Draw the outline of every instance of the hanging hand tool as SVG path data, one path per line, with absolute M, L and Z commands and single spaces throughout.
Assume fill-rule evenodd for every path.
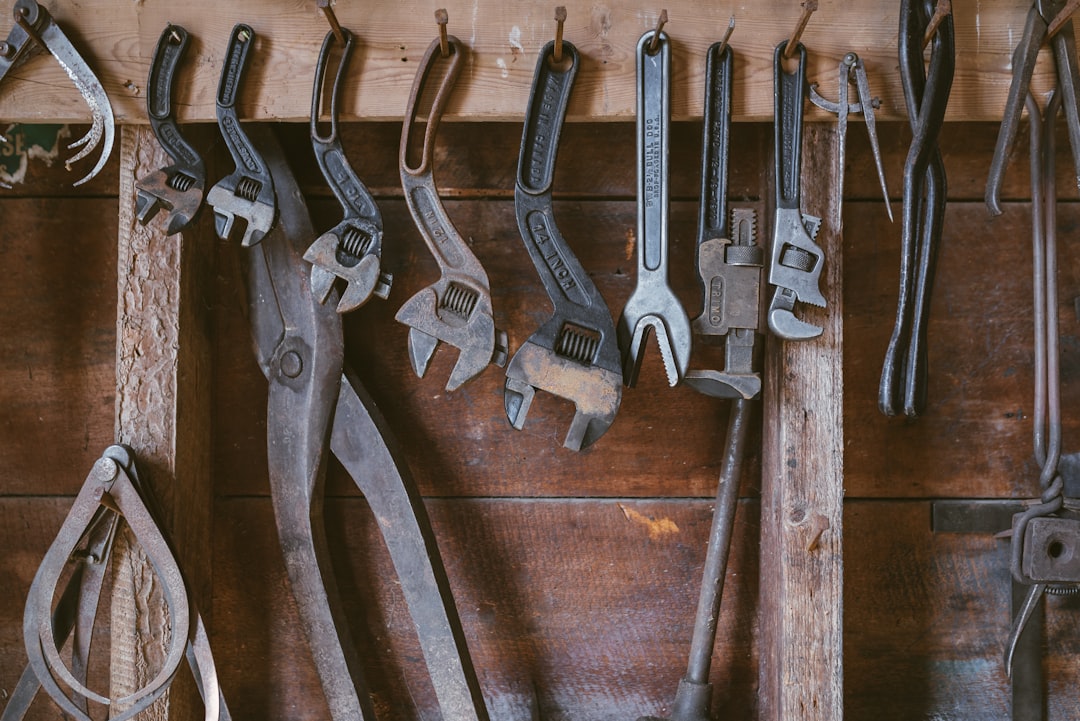
M 537 388 L 574 402 L 575 414 L 563 446 L 575 450 L 590 446 L 608 430 L 620 406 L 622 391 L 622 376 L 614 324 L 603 298 L 556 227 L 552 206 L 552 184 L 561 130 L 580 57 L 575 47 L 568 41 L 561 42 L 561 62 L 554 62 L 555 41 L 547 43 L 540 51 L 527 107 L 515 191 L 515 209 L 520 234 L 554 309 L 552 316 L 521 346 L 507 366 L 504 399 L 506 414 L 514 428 L 521 430 Z
M 729 227 L 727 199 L 733 52 L 723 41 L 710 46 L 707 55 L 704 110 L 701 198 L 698 226 L 696 263 L 702 289 L 702 313 L 692 321 L 695 349 L 704 348 L 722 339 L 725 346 L 724 371 L 691 369 L 685 373 L 685 382 L 699 392 L 715 397 L 751 399 L 757 396 L 761 388 L 761 376 L 753 368 L 754 349 L 760 314 L 760 294 L 764 253 L 756 241 L 756 212 L 747 208 L 734 209 Z
M 488 717 L 446 575 L 423 502 L 373 401 L 343 362 L 342 318 L 336 311 L 338 290 L 332 289 L 324 304 L 313 294 L 302 254 L 314 234 L 303 198 L 276 139 L 268 127 L 254 127 L 251 133 L 279 192 L 280 220 L 260 244 L 249 248 L 249 313 L 259 364 L 269 382 L 267 422 L 270 487 L 277 526 L 290 583 L 333 721 L 374 720 L 373 705 L 364 683 L 360 660 L 352 642 L 331 564 L 322 520 L 323 488 L 327 445 L 356 483 L 378 523 L 414 623 L 443 718 L 447 721 L 487 721 Z
M 160 37 L 155 51 L 147 84 L 147 110 L 151 127 L 156 138 L 175 164 L 153 172 L 137 181 L 136 218 L 144 226 L 163 208 L 169 213 L 166 222 L 166 236 L 182 231 L 193 221 L 201 207 L 206 184 L 206 172 L 204 162 L 198 153 L 183 136 L 177 125 L 173 109 L 173 85 L 178 66 L 189 43 L 189 34 L 182 26 L 168 24 Z
M 846 137 L 849 114 L 863 114 L 889 219 L 893 221 L 893 217 L 877 134 L 874 110 L 880 106 L 880 100 L 871 96 L 869 83 L 864 64 L 855 52 L 848 52 L 842 59 L 839 68 L 838 101 L 834 103 L 819 95 L 817 82 L 809 85 L 809 96 L 812 103 L 826 111 L 838 115 L 838 158 L 837 171 L 839 194 L 837 205 L 836 224 L 838 228 L 842 226 L 843 193 L 846 162 Z M 849 103 L 849 86 L 853 81 L 856 85 L 859 101 L 855 103 Z
M 796 341 L 813 339 L 822 333 L 822 328 L 796 318 L 794 314 L 795 302 L 799 301 L 824 308 L 827 302 L 819 289 L 820 277 L 824 261 L 824 251 L 814 242 L 821 223 L 820 219 L 800 212 L 800 188 L 803 105 L 805 90 L 806 48 L 800 43 L 796 44 L 797 68 L 793 73 L 785 70 L 783 63 L 789 41 L 782 41 L 774 51 L 775 160 L 776 205 L 768 281 L 776 287 L 768 312 L 768 324 L 771 331 L 780 338 Z
M 116 444 L 106 449 L 91 471 L 35 575 L 28 596 L 23 625 L 24 639 L 29 663 L 0 717 L 4 721 L 18 721 L 24 717 L 40 686 L 66 715 L 80 721 L 89 721 L 88 700 L 115 709 L 109 718 L 122 721 L 139 714 L 164 694 L 186 656 L 205 706 L 205 721 L 229 720 L 230 716 L 220 690 L 205 628 L 159 521 L 160 516 L 146 488 L 140 483 L 132 451 Z M 164 661 L 152 680 L 132 694 L 114 700 L 92 691 L 85 685 L 94 622 L 115 539 L 121 520 L 126 523 L 148 558 L 162 592 L 171 625 Z M 60 649 L 72 637 L 71 668 L 62 661 Z M 61 578 L 72 567 L 56 609 L 53 603 Z M 61 688 L 61 683 L 69 688 L 71 696 Z
M 689 318 L 668 282 L 669 149 L 670 127 L 671 44 L 667 35 L 659 30 L 651 30 L 642 35 L 637 44 L 637 145 L 638 163 L 637 186 L 637 283 L 617 323 L 618 342 L 622 357 L 624 383 L 631 388 L 636 384 L 650 332 L 654 330 L 670 386 L 676 386 L 686 373 L 690 356 L 692 336 Z
M 0 43 L 0 83 L 11 68 L 27 58 L 35 45 L 39 45 L 50 53 L 64 69 L 90 108 L 92 115 L 91 128 L 84 136 L 69 145 L 69 149 L 83 148 L 64 163 L 68 169 L 76 162 L 89 155 L 103 141 L 102 153 L 94 167 L 82 178 L 72 184 L 77 187 L 94 178 L 104 167 L 111 154 L 115 136 L 115 123 L 113 111 L 107 95 L 99 80 L 84 58 L 80 55 L 46 9 L 33 0 L 16 0 L 13 9 L 15 22 L 5 42 Z
M 465 62 L 465 46 L 456 37 L 446 36 L 447 54 L 441 53 L 441 39 L 436 39 L 429 45 L 416 74 L 402 128 L 399 157 L 400 173 L 406 201 L 414 221 L 440 269 L 439 279 L 410 298 L 398 311 L 395 319 L 409 327 L 408 345 L 411 364 L 417 376 L 423 377 L 440 342 L 459 349 L 459 356 L 446 386 L 446 391 L 453 391 L 481 373 L 491 363 L 504 367 L 507 356 L 507 335 L 495 327 L 488 276 L 482 266 L 450 220 L 440 199 L 433 175 L 434 140 L 446 102 Z M 427 80 L 436 76 L 439 80 L 426 121 L 417 122 Z M 415 141 L 421 130 L 422 125 L 423 146 L 418 148 Z
M 343 209 L 344 217 L 333 229 L 317 237 L 303 257 L 312 264 L 311 275 L 312 292 L 324 303 L 339 277 L 346 284 L 336 309 L 340 314 L 359 308 L 373 295 L 383 299 L 388 297 L 393 276 L 380 270 L 383 233 L 381 214 L 370 192 L 351 167 L 340 141 L 338 123 L 338 102 L 341 86 L 355 43 L 353 33 L 341 27 L 342 41 L 341 55 L 333 83 L 330 103 L 331 127 L 329 136 L 321 135 L 318 127 L 327 66 L 336 33 L 328 32 L 324 39 L 317 63 L 312 100 L 310 131 L 315 157 L 323 175 Z
M 938 143 L 955 69 L 955 41 L 952 15 L 946 15 L 933 36 L 928 70 L 924 65 L 923 41 L 934 10 L 933 0 L 902 0 L 900 8 L 899 52 L 901 75 L 913 137 L 905 165 L 899 288 L 896 320 L 886 351 L 879 388 L 878 408 L 889 417 L 902 412 L 910 418 L 919 415 L 926 407 L 928 370 L 927 331 L 934 274 L 942 233 L 947 192 L 945 170 Z
M 265 163 L 254 148 L 240 124 L 236 109 L 236 102 L 240 86 L 250 58 L 250 52 L 256 37 L 254 31 L 246 24 L 237 24 L 232 30 L 226 54 L 216 100 L 218 125 L 237 169 L 213 186 L 207 195 L 207 202 L 214 210 L 216 234 L 223 240 L 230 239 L 237 217 L 246 222 L 241 244 L 247 247 L 258 243 L 273 226 L 277 214 L 274 185 Z

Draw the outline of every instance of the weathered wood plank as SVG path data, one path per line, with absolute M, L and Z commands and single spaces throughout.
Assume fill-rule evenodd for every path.
M 802 210 L 825 220 L 816 240 L 826 255 L 820 286 L 829 306 L 826 310 L 800 304 L 796 313 L 803 319 L 825 329 L 821 337 L 805 342 L 785 342 L 769 337 L 763 377 L 763 435 L 761 505 L 762 542 L 761 558 L 762 577 L 759 612 L 762 633 L 761 694 L 761 720 L 839 721 L 843 716 L 842 586 L 843 582 L 842 507 L 844 484 L 843 282 L 840 231 L 834 223 L 838 180 L 835 169 L 835 130 L 819 123 L 806 127 L 803 147 Z
M 184 121 L 213 121 L 215 95 L 226 41 L 232 24 L 246 21 L 259 33 L 248 88 L 241 93 L 240 116 L 301 121 L 308 116 L 314 65 L 326 26 L 313 2 L 297 1 L 268 5 L 258 0 L 239 0 L 226 4 L 202 0 L 181 4 L 97 0 L 83 3 L 57 3 L 50 8 L 98 70 L 121 122 L 146 123 L 145 86 L 152 51 L 167 21 L 182 24 L 194 35 L 190 58 L 180 73 L 178 108 Z M 773 48 L 793 31 L 801 9 L 792 0 L 765 0 L 749 5 L 706 5 L 688 0 L 666 2 L 670 21 L 666 30 L 673 39 L 673 114 L 678 118 L 701 116 L 705 50 L 720 37 L 733 14 L 738 24 L 731 42 L 738 55 L 734 112 L 738 121 L 771 119 Z M 538 50 L 554 36 L 553 6 L 538 0 L 510 3 L 448 0 L 449 30 L 470 46 L 470 57 L 447 113 L 450 118 L 493 120 L 522 117 Z M 347 119 L 400 119 L 420 57 L 436 34 L 431 4 L 409 0 L 370 7 L 355 2 L 335 5 L 340 22 L 358 34 L 359 48 L 347 85 L 343 114 Z M 634 110 L 634 49 L 640 34 L 655 27 L 659 6 L 639 1 L 617 4 L 569 2 L 565 38 L 581 50 L 582 65 L 569 111 L 570 119 L 632 118 Z M 802 37 L 809 50 L 808 79 L 822 81 L 824 92 L 835 91 L 836 68 L 843 54 L 855 49 L 865 61 L 874 93 L 882 98 L 881 118 L 906 116 L 896 65 L 898 17 L 895 4 L 866 1 L 823 0 Z M 1022 33 L 1027 6 L 1004 0 L 958 0 L 955 4 L 957 68 L 948 115 L 950 120 L 1000 118 L 1010 77 L 1013 46 Z M 89 112 L 58 65 L 41 56 L 13 72 L 0 93 L 0 118 L 86 122 Z M 1044 54 L 1035 74 L 1034 89 L 1045 90 L 1054 72 L 1049 54 Z M 0 18 L 11 18 L 9 0 L 0 4 Z

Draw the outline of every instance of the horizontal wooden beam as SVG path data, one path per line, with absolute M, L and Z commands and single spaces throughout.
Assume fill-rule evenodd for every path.
M 449 105 L 449 119 L 516 120 L 522 118 L 538 52 L 555 34 L 554 3 L 564 2 L 569 12 L 564 35 L 583 54 L 569 118 L 631 120 L 634 110 L 634 49 L 639 36 L 654 27 L 661 7 L 668 10 L 667 31 L 673 41 L 673 115 L 681 119 L 702 114 L 704 55 L 708 46 L 720 38 L 732 15 L 738 23 L 730 42 L 736 53 L 734 114 L 737 121 L 760 121 L 772 118 L 773 49 L 793 31 L 802 9 L 796 0 L 761 0 L 751 3 L 662 0 L 609 3 L 580 0 L 522 1 L 460 0 L 365 2 L 341 0 L 334 5 L 339 22 L 358 36 L 359 48 L 347 81 L 342 117 L 347 120 L 400 120 L 421 55 L 438 33 L 432 10 L 444 4 L 449 14 L 449 31 L 470 47 L 471 55 Z M 240 94 L 241 117 L 304 121 L 308 119 L 314 66 L 327 25 L 314 0 L 267 3 L 260 0 L 153 2 L 125 0 L 87 0 L 77 3 L 42 0 L 100 74 L 121 123 L 146 123 L 145 88 L 150 60 L 158 37 L 168 21 L 185 26 L 195 38 L 179 79 L 179 112 L 183 122 L 212 121 L 223 53 L 231 27 L 239 21 L 251 24 L 258 36 L 248 83 Z M 882 99 L 881 118 L 900 119 L 907 116 L 897 68 L 897 3 L 878 0 L 823 0 L 802 36 L 809 52 L 807 79 L 820 82 L 823 94 L 835 98 L 838 61 L 847 52 L 856 51 L 866 64 L 873 92 Z M 1012 50 L 1022 35 L 1028 4 L 1004 0 L 955 0 L 957 71 L 948 113 L 948 120 L 990 120 L 1000 117 L 1010 77 Z M 0 85 L 0 116 L 3 120 L 85 122 L 89 113 L 59 65 L 39 55 L 17 68 Z M 1044 52 L 1033 83 L 1036 91 L 1048 86 L 1054 69 L 1048 52 Z M 0 34 L 10 26 L 12 0 L 1 0 Z M 809 117 L 826 117 L 816 109 Z

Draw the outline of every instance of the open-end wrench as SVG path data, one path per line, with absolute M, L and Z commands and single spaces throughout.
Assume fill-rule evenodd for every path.
M 246 222 L 241 244 L 246 247 L 256 244 L 268 233 L 276 218 L 276 201 L 273 181 L 264 161 L 252 144 L 240 124 L 235 107 L 239 89 L 255 40 L 255 32 L 246 24 L 236 24 L 231 33 L 216 100 L 218 124 L 237 169 L 213 186 L 207 195 L 207 202 L 214 210 L 216 234 L 223 240 L 230 239 L 237 217 Z
M 399 160 L 400 173 L 406 201 L 416 225 L 440 268 L 439 279 L 410 298 L 398 311 L 396 319 L 410 328 L 408 342 L 410 360 L 417 376 L 423 377 L 440 341 L 459 349 L 459 356 L 446 386 L 447 391 L 453 391 L 482 372 L 488 364 L 505 365 L 507 356 L 507 335 L 495 327 L 488 277 L 484 269 L 450 220 L 439 198 L 433 175 L 434 140 L 443 110 L 465 60 L 465 46 L 455 37 L 447 36 L 449 55 L 442 58 L 440 39 L 433 40 L 421 61 L 412 89 L 402 129 Z M 433 76 L 440 77 L 423 130 L 423 144 L 419 149 L 413 139 L 420 134 L 417 121 L 426 81 Z
M 685 374 L 686 383 L 703 394 L 718 397 L 752 399 L 761 391 L 761 377 L 753 368 L 756 332 L 759 327 L 762 271 L 764 260 L 764 251 L 757 243 L 755 210 L 747 208 L 734 209 L 729 226 L 727 194 L 732 84 L 733 53 L 730 47 L 719 41 L 711 46 L 707 54 L 704 112 L 701 201 L 699 215 L 696 264 L 701 283 L 702 313 L 691 322 L 697 348 L 723 340 L 725 347 L 724 371 L 690 369 Z
M 338 130 L 338 101 L 341 85 L 355 44 L 353 33 L 341 27 L 344 42 L 334 78 L 330 102 L 331 128 L 328 136 L 321 135 L 318 127 L 326 70 L 335 36 L 335 32 L 328 32 L 324 39 L 316 67 L 311 112 L 310 133 L 315 156 L 323 175 L 343 209 L 344 217 L 335 227 L 319 236 L 305 252 L 304 259 L 311 263 L 311 283 L 313 295 L 325 303 L 338 277 L 346 284 L 337 307 L 339 314 L 361 307 L 373 295 L 385 300 L 389 293 L 393 276 L 380 270 L 383 230 L 381 214 L 370 192 L 351 167 L 340 142 Z
M 638 164 L 637 189 L 638 216 L 637 227 L 637 284 L 626 304 L 617 324 L 618 342 L 622 357 L 624 382 L 629 387 L 635 386 L 650 332 L 654 330 L 670 386 L 676 386 L 684 375 L 689 362 L 692 334 L 689 318 L 668 283 L 668 220 L 669 204 L 668 187 L 669 165 L 671 50 L 670 40 L 665 33 L 652 30 L 642 35 L 637 46 L 637 142 Z
M 147 84 L 147 108 L 150 124 L 155 136 L 175 164 L 152 172 L 137 181 L 136 218 L 144 226 L 163 208 L 167 211 L 166 234 L 171 235 L 185 229 L 196 216 L 202 204 L 206 180 L 205 164 L 199 154 L 183 137 L 177 125 L 173 110 L 173 83 L 179 63 L 189 43 L 189 34 L 182 26 L 168 24 L 160 37 L 155 51 Z
M 796 300 L 823 308 L 827 303 L 819 288 L 820 277 L 824 261 L 824 251 L 813 241 L 820 226 L 820 219 L 800 212 L 800 196 L 801 152 L 806 55 L 805 47 L 800 43 L 796 47 L 798 62 L 795 72 L 787 72 L 783 65 L 783 55 L 787 45 L 787 39 L 776 47 L 774 54 L 775 152 L 776 205 L 768 281 L 776 287 L 768 312 L 768 326 L 774 334 L 786 340 L 808 340 L 821 335 L 822 328 L 796 318 L 793 312 Z
M 100 81 L 84 58 L 80 55 L 46 9 L 33 0 L 16 0 L 13 9 L 15 23 L 5 41 L 0 44 L 0 82 L 10 69 L 30 55 L 29 51 L 36 45 L 43 47 L 53 56 L 65 71 L 90 108 L 92 115 L 92 126 L 83 137 L 69 144 L 69 149 L 83 148 L 64 163 L 67 168 L 88 155 L 103 141 L 102 152 L 95 166 L 72 186 L 79 186 L 89 181 L 101 171 L 110 157 L 115 137 L 115 120 L 110 101 Z
M 521 430 L 537 388 L 572 401 L 577 409 L 563 445 L 575 451 L 592 444 L 610 428 L 622 399 L 622 378 L 614 325 L 603 298 L 559 232 L 553 217 L 551 188 L 561 129 L 580 56 L 572 43 L 562 41 L 563 62 L 554 63 L 552 41 L 540 51 L 527 108 L 515 190 L 515 206 L 519 232 L 553 306 L 553 315 L 520 347 L 507 367 L 503 406 L 512 425 Z

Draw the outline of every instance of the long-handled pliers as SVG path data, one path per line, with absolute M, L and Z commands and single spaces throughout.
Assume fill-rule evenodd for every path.
M 304 201 L 272 130 L 263 126 L 251 129 L 251 142 L 262 154 L 276 187 L 280 220 L 259 244 L 247 249 L 250 320 L 260 367 L 269 381 L 267 428 L 269 476 L 276 521 L 292 590 L 319 674 L 333 721 L 374 719 L 373 705 L 364 685 L 359 658 L 350 636 L 332 569 L 322 519 L 322 491 L 328 447 L 350 474 L 370 506 L 384 538 L 415 625 L 442 715 L 446 721 L 487 721 L 488 716 L 428 516 L 413 481 L 398 454 L 379 411 L 358 380 L 344 364 L 342 321 L 336 310 L 339 290 L 332 287 L 324 305 L 311 291 L 309 266 L 301 257 L 315 235 Z

